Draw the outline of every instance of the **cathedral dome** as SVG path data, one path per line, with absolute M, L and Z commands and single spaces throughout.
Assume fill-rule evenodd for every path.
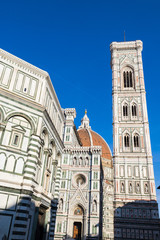
M 89 125 L 89 120 L 87 116 L 87 115 L 86 111 L 85 114 L 81 121 L 81 125 L 78 130 L 78 134 L 83 147 L 97 146 L 101 146 L 102 148 L 102 156 L 101 154 L 102 160 L 102 165 L 106 164 L 111 166 L 112 168 L 112 158 L 111 151 L 107 143 L 106 142 L 100 135 L 93 131 Z M 110 161 L 107 161 L 108 160 Z

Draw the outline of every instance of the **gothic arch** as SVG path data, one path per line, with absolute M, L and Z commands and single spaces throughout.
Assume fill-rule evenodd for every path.
M 129 130 L 125 130 L 122 135 L 123 137 L 123 149 L 127 149 L 126 148 L 130 149 L 131 145 L 131 134 L 127 131 Z
M 133 149 L 138 148 L 140 148 L 141 147 L 140 134 L 137 130 L 134 130 L 132 134 L 132 135 Z
M 136 101 L 134 100 L 132 100 L 130 104 L 131 117 L 136 117 L 137 119 L 138 115 L 138 105 Z
M 121 69 L 121 88 L 124 89 L 132 88 L 133 90 L 135 87 L 135 80 L 134 67 L 132 65 L 128 64 L 126 65 L 124 65 Z
M 83 203 L 81 202 L 76 201 L 74 205 L 71 207 L 71 211 L 74 216 L 74 212 L 77 207 L 80 207 L 81 208 L 83 212 L 83 216 L 86 215 L 86 209 Z
M 131 135 L 129 131 L 126 129 L 122 132 L 123 137 L 125 134 Z
M 129 105 L 128 101 L 124 100 L 121 105 L 122 117 L 123 118 L 128 118 L 129 116 Z
M 135 70 L 135 66 L 133 64 L 127 63 L 128 64 L 124 63 L 120 65 L 120 69 L 121 73 L 125 68 L 129 68 L 132 69 L 133 73 Z
M 29 122 L 31 126 L 32 134 L 35 134 L 36 132 L 35 124 L 34 123 L 32 119 L 30 119 L 32 118 L 27 115 L 23 113 L 17 112 L 13 112 L 15 113 L 10 113 L 5 119 L 5 123 L 7 123 L 8 122 L 10 118 L 18 116 L 24 118 Z

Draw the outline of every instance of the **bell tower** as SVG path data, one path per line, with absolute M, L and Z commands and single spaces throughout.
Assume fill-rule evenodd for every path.
M 158 220 L 158 209 L 156 201 L 156 197 L 151 148 L 146 99 L 146 95 L 144 81 L 142 58 L 141 51 L 142 53 L 143 43 L 138 39 L 137 41 L 127 42 L 114 42 L 110 44 L 111 56 L 112 80 L 113 112 L 113 152 L 114 174 L 114 181 L 115 185 L 114 189 L 115 209 L 115 239 L 159 239 Z

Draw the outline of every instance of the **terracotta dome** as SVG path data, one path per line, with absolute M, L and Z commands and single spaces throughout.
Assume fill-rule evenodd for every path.
M 78 134 L 83 147 L 97 146 L 101 146 L 102 148 L 102 154 L 101 156 L 102 166 L 113 167 L 112 160 L 111 152 L 109 147 L 105 140 L 98 134 L 96 132 L 92 131 L 89 123 L 90 123 L 89 119 L 87 115 L 87 111 L 85 111 L 85 115 L 84 116 L 81 120 L 81 125 L 78 130 Z
M 88 128 L 79 128 L 78 130 L 78 134 L 81 142 L 82 144 L 82 146 L 102 146 L 102 158 L 110 160 L 112 159 L 111 152 L 108 145 L 105 141 L 100 135 Z

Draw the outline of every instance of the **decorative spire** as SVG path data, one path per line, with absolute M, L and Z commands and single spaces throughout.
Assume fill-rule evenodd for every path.
M 87 115 L 87 111 L 85 108 L 85 114 L 83 118 L 81 120 L 81 126 L 78 127 L 81 128 L 86 128 L 90 129 L 91 127 L 89 125 L 90 122 L 88 116 Z

